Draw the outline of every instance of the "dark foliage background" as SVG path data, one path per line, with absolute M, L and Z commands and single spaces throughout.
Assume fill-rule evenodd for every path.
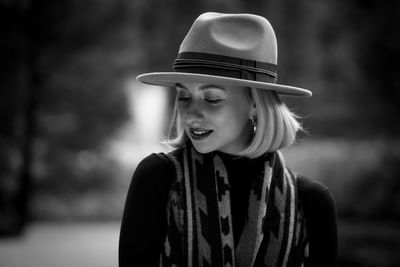
M 288 161 L 294 170 L 324 182 L 335 195 L 339 215 L 340 255 L 340 266 L 400 266 L 400 258 L 396 253 L 400 248 L 400 169 L 400 147 L 398 118 L 400 114 L 400 37 L 398 33 L 400 1 L 357 0 L 343 1 L 236 0 L 200 1 L 170 0 L 102 1 L 0 0 L 0 120 L 0 233 L 4 236 L 20 234 L 31 221 L 79 221 L 120 220 L 125 196 L 131 173 L 138 162 L 132 162 L 127 171 L 109 152 L 110 143 L 132 121 L 126 84 L 140 72 L 169 70 L 180 43 L 192 22 L 201 13 L 207 11 L 255 13 L 267 17 L 275 28 L 279 45 L 279 82 L 312 89 L 312 99 L 284 98 L 290 108 L 304 117 L 303 123 L 310 133 L 301 135 L 300 142 L 284 151 Z

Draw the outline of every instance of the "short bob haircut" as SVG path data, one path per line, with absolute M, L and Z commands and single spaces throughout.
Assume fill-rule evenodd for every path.
M 237 153 L 237 155 L 250 158 L 256 158 L 268 152 L 271 152 L 286 147 L 295 142 L 297 131 L 304 131 L 298 119 L 299 117 L 289 110 L 287 106 L 282 102 L 277 93 L 273 91 L 246 87 L 244 89 L 249 100 L 249 104 L 255 104 L 256 108 L 256 131 L 252 139 L 244 150 Z M 174 148 L 180 148 L 184 146 L 188 138 L 184 130 L 181 125 L 181 120 L 177 106 L 176 99 L 169 133 L 168 137 L 162 140 L 162 143 L 170 146 Z

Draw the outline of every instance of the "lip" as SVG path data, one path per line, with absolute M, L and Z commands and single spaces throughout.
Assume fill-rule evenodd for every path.
M 210 130 L 198 128 L 189 128 L 189 134 L 191 138 L 191 139 L 196 140 L 203 140 L 207 138 L 213 131 L 214 130 Z

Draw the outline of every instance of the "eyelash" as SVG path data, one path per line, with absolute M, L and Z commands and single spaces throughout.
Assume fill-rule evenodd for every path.
M 205 98 L 204 101 L 206 101 L 208 103 L 213 104 L 217 104 L 221 102 L 221 99 L 209 99 Z M 191 98 L 189 97 L 181 97 L 177 99 L 180 102 L 186 102 L 191 100 Z
M 216 104 L 220 102 L 222 100 L 220 99 L 205 99 L 205 101 L 211 104 Z
M 177 99 L 178 101 L 183 102 L 189 101 L 191 99 L 188 97 L 181 97 Z

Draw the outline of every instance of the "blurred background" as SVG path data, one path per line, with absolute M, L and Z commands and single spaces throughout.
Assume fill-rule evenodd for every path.
M 283 151 L 290 166 L 299 173 L 321 181 L 330 188 L 336 199 L 339 221 L 339 266 L 400 266 L 400 125 L 400 68 L 399 1 L 359 0 L 338 1 L 240 0 L 133 0 L 98 1 L 0 0 L 0 223 L 0 267 L 41 266 L 117 266 L 118 234 L 125 198 L 132 174 L 139 161 L 150 153 L 168 151 L 158 140 L 166 131 L 174 90 L 142 85 L 135 81 L 135 76 L 146 71 L 170 71 L 180 43 L 195 18 L 202 12 L 254 13 L 267 17 L 275 29 L 279 46 L 279 82 L 307 88 L 313 91 L 313 98 L 284 98 L 289 107 L 303 117 L 303 124 L 310 133 L 299 135 L 299 142 Z

